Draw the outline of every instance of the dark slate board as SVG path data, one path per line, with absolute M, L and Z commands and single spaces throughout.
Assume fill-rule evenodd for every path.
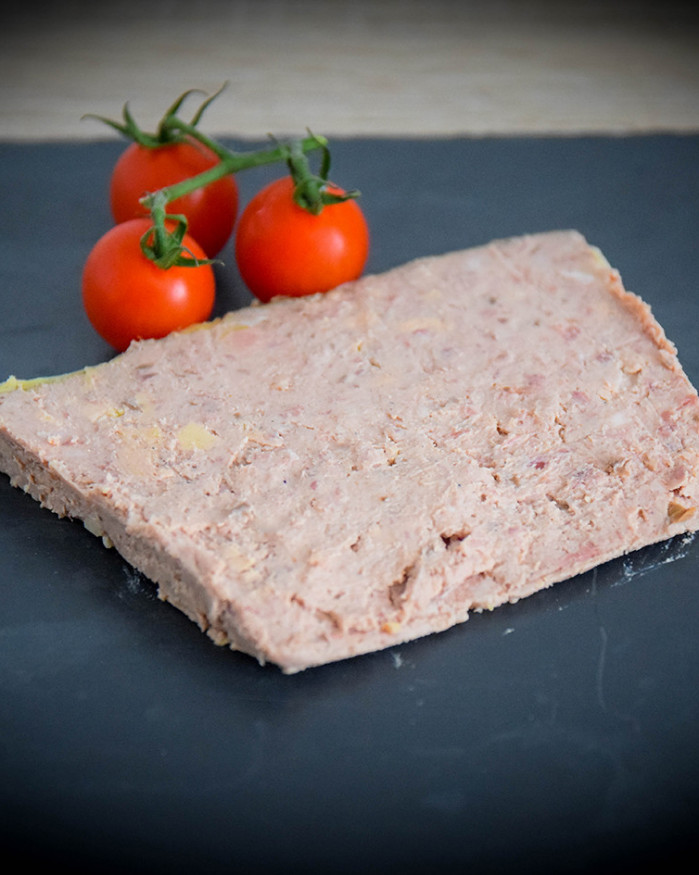
M 699 636 L 699 546 L 688 537 L 645 549 L 440 635 L 291 677 L 214 645 L 180 613 L 157 600 L 153 586 L 76 523 L 56 518 L 17 490 L 0 476 L 0 817 L 3 849 L 43 863 L 68 862 L 74 871 L 343 872 L 612 872 L 620 862 L 673 862 L 690 843 L 699 810 Z M 652 136 L 635 138 L 342 140 L 334 143 L 334 179 L 361 190 L 374 241 L 368 270 L 379 271 L 415 257 L 483 243 L 493 238 L 557 228 L 579 228 L 621 271 L 627 287 L 644 296 L 677 346 L 689 378 L 699 383 L 699 246 L 699 137 Z M 80 266 L 94 241 L 110 224 L 106 201 L 107 176 L 122 142 L 0 145 L 0 377 L 56 374 L 104 360 L 111 353 L 86 322 L 79 299 Z M 221 311 L 249 301 L 231 263 L 219 270 Z M 276 171 L 266 168 L 239 177 L 243 201 Z

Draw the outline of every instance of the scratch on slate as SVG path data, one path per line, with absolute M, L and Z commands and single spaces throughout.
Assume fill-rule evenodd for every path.
M 597 699 L 602 710 L 606 711 L 606 703 L 604 693 L 604 675 L 606 663 L 607 642 L 608 638 L 606 630 L 601 624 L 599 628 L 601 641 L 597 667 L 596 679 Z
M 598 619 L 600 640 L 600 646 L 597 663 L 596 676 L 596 691 L 598 704 L 603 711 L 606 711 L 606 702 L 604 692 L 604 677 L 606 665 L 606 661 L 608 638 L 607 632 L 605 628 L 599 620 L 599 612 L 596 598 L 597 590 L 597 580 L 598 570 L 596 566 L 592 572 L 591 590 L 594 600 L 594 609 L 595 615 Z

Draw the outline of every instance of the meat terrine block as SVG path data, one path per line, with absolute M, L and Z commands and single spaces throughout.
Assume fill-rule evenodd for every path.
M 422 259 L 308 299 L 283 299 L 233 312 L 215 322 L 156 341 L 137 342 L 116 359 L 62 378 L 22 382 L 9 378 L 0 392 L 0 467 L 19 486 L 57 514 L 77 518 L 159 586 L 160 595 L 186 613 L 218 643 L 231 645 L 289 673 L 407 641 L 467 620 L 469 613 L 511 602 L 629 551 L 697 528 L 699 521 L 699 401 L 661 327 L 641 299 L 624 290 L 618 274 L 578 232 L 562 231 L 497 241 L 483 247 Z

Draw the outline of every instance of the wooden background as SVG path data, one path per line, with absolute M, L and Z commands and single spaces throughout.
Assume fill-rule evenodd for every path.
M 667 2 L 512 0 L 373 0 L 198 0 L 113 0 L 105 4 L 65 1 L 59 4 L 25 4 L 29 11 L 4 14 L 0 36 L 0 141 L 94 139 L 113 136 L 106 127 L 80 117 L 89 112 L 118 117 L 126 100 L 143 126 L 153 128 L 166 106 L 182 91 L 196 87 L 211 93 L 227 80 L 228 88 L 206 114 L 205 129 L 212 134 L 255 138 L 304 132 L 306 128 L 331 136 L 375 135 L 408 136 L 680 132 L 699 132 L 699 29 L 692 3 Z

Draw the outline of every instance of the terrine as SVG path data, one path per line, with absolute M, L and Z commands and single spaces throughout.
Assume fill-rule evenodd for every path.
M 138 342 L 109 362 L 46 382 L 6 380 L 0 393 L 0 470 L 56 514 L 77 518 L 158 585 L 161 597 L 181 609 L 217 642 L 242 650 L 289 673 L 407 641 L 464 622 L 470 613 L 514 601 L 621 554 L 697 528 L 699 521 L 699 401 L 670 342 L 644 302 L 624 289 L 618 274 L 578 232 L 564 231 L 519 237 L 411 263 L 340 287 L 329 294 L 252 306 L 162 340 Z

